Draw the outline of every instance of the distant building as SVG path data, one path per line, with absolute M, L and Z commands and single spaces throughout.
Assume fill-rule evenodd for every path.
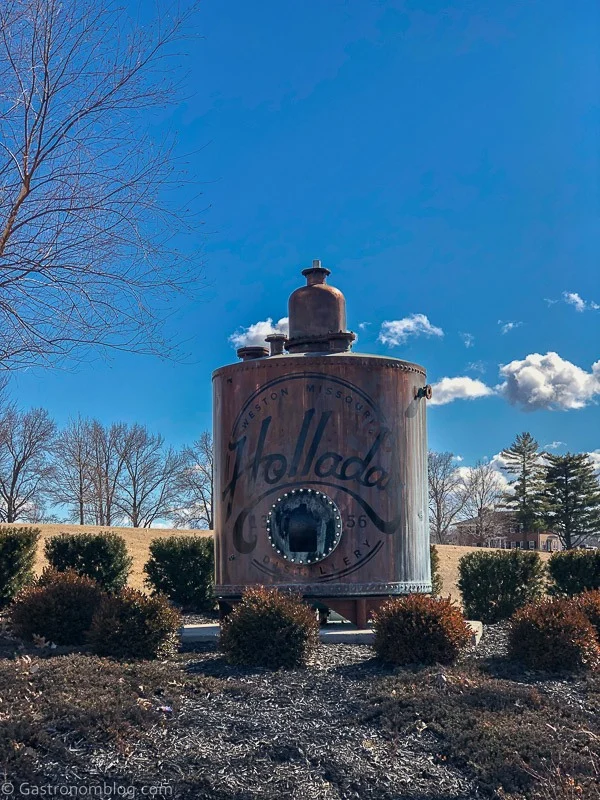
M 521 525 L 516 521 L 514 511 L 495 511 L 489 510 L 480 516 L 461 521 L 454 526 L 451 536 L 452 543 L 467 546 L 475 546 L 506 549 L 525 549 L 552 552 L 563 549 L 558 535 L 550 531 L 523 531 Z
M 545 552 L 552 552 L 562 550 L 563 546 L 558 535 L 550 531 L 538 531 L 534 532 L 521 532 L 510 534 L 500 543 L 496 544 L 489 544 L 493 547 L 508 548 L 516 548 L 547 551 Z

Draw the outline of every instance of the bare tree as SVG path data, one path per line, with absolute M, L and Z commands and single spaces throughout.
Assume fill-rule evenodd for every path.
M 501 477 L 491 464 L 478 461 L 465 477 L 466 499 L 463 509 L 463 514 L 471 520 L 470 532 L 474 543 L 478 545 L 486 545 L 490 539 L 502 534 L 506 528 L 505 518 L 497 512 L 496 508 L 504 496 L 505 485 Z
M 105 0 L 2 0 L 0 7 L 0 368 L 7 370 L 84 355 L 91 346 L 166 353 L 169 345 L 160 339 L 165 304 L 179 290 L 197 280 L 196 266 L 170 246 L 177 236 L 188 230 L 184 211 L 165 200 L 165 190 L 180 185 L 170 142 L 155 145 L 146 134 L 148 110 L 173 103 L 177 96 L 173 79 L 179 54 L 174 45 L 188 34 L 195 0 L 183 12 L 168 7 L 152 25 L 140 28 L 118 4 Z
M 71 518 L 84 525 L 89 514 L 89 508 L 93 497 L 92 460 L 92 423 L 79 417 L 75 420 L 71 420 L 65 428 L 58 435 L 53 448 L 54 464 L 54 471 L 50 495 L 55 502 L 69 507 Z
M 90 438 L 89 459 L 90 493 L 88 503 L 88 513 L 95 524 L 109 526 L 120 520 L 120 513 L 116 503 L 116 499 L 122 472 L 124 468 L 124 441 L 126 433 L 126 426 L 122 424 L 113 424 L 107 427 L 95 419 L 89 425 L 87 432 Z
M 55 424 L 44 409 L 39 408 L 23 413 L 12 406 L 5 409 L 0 420 L 0 520 L 10 523 L 22 520 L 39 521 L 41 514 L 41 507 L 52 476 L 53 469 L 50 458 L 50 454 L 55 433 Z
M 175 514 L 176 525 L 191 528 L 213 529 L 213 471 L 214 467 L 213 452 L 213 442 L 210 432 L 204 431 L 191 447 L 184 448 L 183 457 L 183 468 L 181 472 L 181 485 L 183 505 Z
M 115 503 L 133 527 L 150 527 L 156 519 L 170 517 L 179 503 L 180 479 L 183 457 L 171 448 L 165 450 L 163 436 L 151 434 L 144 426 L 136 424 L 125 430 L 120 442 L 120 452 L 123 462 L 123 468 L 119 477 L 118 489 Z
M 442 544 L 447 541 L 450 527 L 459 517 L 465 506 L 467 495 L 465 482 L 454 461 L 454 455 L 449 452 L 441 452 L 429 451 L 428 458 L 429 517 L 431 534 L 436 543 Z

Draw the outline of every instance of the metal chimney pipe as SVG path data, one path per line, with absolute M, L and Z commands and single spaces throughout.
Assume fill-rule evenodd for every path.
M 289 333 L 286 348 L 290 353 L 323 352 L 335 353 L 348 351 L 356 337 L 354 333 L 346 330 L 346 308 L 344 295 L 336 288 L 327 284 L 326 279 L 330 274 L 330 270 L 321 266 L 321 260 L 314 259 L 311 267 L 301 271 L 307 281 L 306 285 L 294 290 L 288 301 Z
M 239 348 L 236 352 L 237 356 L 244 361 L 252 360 L 265 357 L 269 355 L 269 351 L 268 348 L 260 346 L 248 346 Z
M 277 333 L 267 335 L 269 336 L 265 337 L 266 341 L 270 344 L 270 355 L 273 356 L 282 355 L 284 351 L 284 346 L 287 340 L 286 334 Z

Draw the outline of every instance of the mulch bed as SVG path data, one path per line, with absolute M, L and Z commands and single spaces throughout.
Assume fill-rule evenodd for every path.
M 600 736 L 595 714 L 600 711 L 597 678 L 530 675 L 518 670 L 505 660 L 505 627 L 491 626 L 479 646 L 454 667 L 392 670 L 377 663 L 369 646 L 322 645 L 308 668 L 288 671 L 249 670 L 229 666 L 213 645 L 189 645 L 167 662 L 123 664 L 81 653 L 24 647 L 9 637 L 0 640 L 0 770 L 16 785 L 23 781 L 35 786 L 107 786 L 105 793 L 88 796 L 159 796 L 223 800 L 368 800 L 464 800 L 477 797 L 571 799 L 596 797 L 593 772 Z M 523 771 L 525 741 L 534 742 L 528 750 L 549 753 L 546 762 Z

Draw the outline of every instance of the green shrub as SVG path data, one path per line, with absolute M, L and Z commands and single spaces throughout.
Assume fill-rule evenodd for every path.
M 188 536 L 173 536 L 154 540 L 150 544 L 150 558 L 143 568 L 147 576 L 145 583 L 155 593 L 159 592 L 164 594 L 174 603 L 186 609 L 201 610 L 210 610 L 214 607 L 213 591 L 214 569 L 214 546 L 212 537 Z
M 259 586 L 246 590 L 241 601 L 221 623 L 220 646 L 230 664 L 264 667 L 273 669 L 294 667 L 304 665 L 318 644 L 319 628 L 315 612 L 297 596 Z
M 592 625 L 597 634 L 600 638 L 600 590 L 591 590 L 582 593 L 572 598 L 572 601 L 577 607 L 585 615 Z
M 537 552 L 516 550 L 488 552 L 479 550 L 468 553 L 460 559 L 458 587 L 461 592 L 465 614 L 468 618 L 492 623 L 507 619 L 519 608 L 541 596 L 544 586 L 544 567 Z
M 395 665 L 412 664 L 448 664 L 454 661 L 462 648 L 466 647 L 471 641 L 471 631 L 460 610 L 450 599 L 439 599 L 419 593 L 388 600 L 373 616 L 375 638 L 374 643 L 375 652 L 381 660 Z
M 29 527 L 14 528 L 8 527 L 0 527 L 0 608 L 11 602 L 21 589 L 33 581 L 33 570 L 40 533 L 40 529 Z
M 511 620 L 509 636 L 509 653 L 512 658 L 533 669 L 555 671 L 584 669 L 597 669 L 600 665 L 600 646 L 593 626 L 574 601 L 564 598 L 546 599 L 529 604 L 517 611 Z
M 432 590 L 431 594 L 434 596 L 439 596 L 442 590 L 443 582 L 439 570 L 439 554 L 435 545 L 430 545 L 430 554 L 431 574 Z
M 600 589 L 600 550 L 589 551 L 585 550 L 568 550 L 554 553 L 548 561 L 548 570 L 551 580 L 550 593 L 559 596 L 572 596 L 590 590 Z
M 124 588 L 119 593 L 106 596 L 93 618 L 88 638 L 93 651 L 97 655 L 128 659 L 151 659 L 168 655 L 175 652 L 178 644 L 180 627 L 182 622 L 180 613 L 171 606 L 167 598 L 162 595 L 150 597 L 139 591 L 129 588 Z
M 56 570 L 61 572 L 70 569 L 97 582 L 105 591 L 116 592 L 125 587 L 132 563 L 132 559 L 128 554 L 125 540 L 117 534 L 105 532 L 94 534 L 89 533 L 63 534 L 46 540 L 44 551 L 50 565 Z
M 63 572 L 46 570 L 37 585 L 25 588 L 17 597 L 10 610 L 10 621 L 13 632 L 22 638 L 30 640 L 35 636 L 39 636 L 58 645 L 79 645 L 84 643 L 94 615 L 104 596 L 102 589 L 93 581 L 70 570 Z

